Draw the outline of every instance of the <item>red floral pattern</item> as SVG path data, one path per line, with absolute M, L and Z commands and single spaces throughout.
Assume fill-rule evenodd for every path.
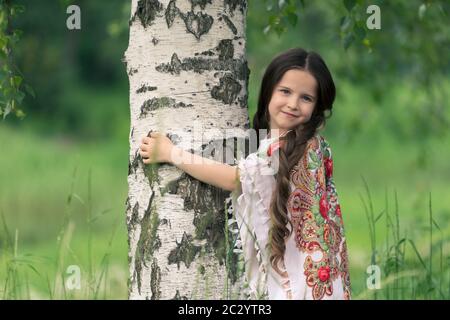
M 320 281 L 325 282 L 330 278 L 330 268 L 327 266 L 322 266 L 324 267 L 320 267 L 318 271 L 318 277 Z
M 348 269 L 348 258 L 346 242 L 344 232 L 342 215 L 333 178 L 333 163 L 330 146 L 323 137 L 318 135 L 309 141 L 305 151 L 305 155 L 293 169 L 290 177 L 293 187 L 293 191 L 288 200 L 288 208 L 295 233 L 296 244 L 299 250 L 308 254 L 303 267 L 307 285 L 312 288 L 312 299 L 320 299 L 333 294 L 333 282 L 339 278 L 341 279 L 345 299 L 351 299 L 350 281 Z M 312 253 L 321 252 L 321 258 L 318 262 L 313 260 Z
M 329 208 L 328 201 L 327 203 L 326 191 L 322 196 L 320 200 L 319 207 L 320 205 L 320 212 L 322 216 L 325 220 L 328 220 L 328 215 L 327 215 Z

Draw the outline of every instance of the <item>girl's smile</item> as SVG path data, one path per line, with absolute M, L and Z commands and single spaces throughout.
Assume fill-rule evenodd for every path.
M 283 113 L 289 117 L 292 118 L 297 118 L 298 116 L 287 112 L 281 111 Z

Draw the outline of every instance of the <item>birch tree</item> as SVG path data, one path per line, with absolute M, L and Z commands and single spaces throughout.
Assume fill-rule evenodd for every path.
M 227 240 L 227 214 L 225 200 L 229 194 L 194 179 L 173 166 L 166 164 L 147 166 L 143 164 L 138 152 L 141 139 L 151 131 L 165 132 L 176 145 L 197 154 L 210 155 L 217 159 L 223 155 L 220 147 L 230 140 L 234 143 L 239 133 L 249 128 L 247 104 L 247 88 L 249 72 L 245 55 L 245 23 L 247 4 L 245 0 L 132 0 L 129 44 L 124 57 L 129 78 L 131 127 L 129 139 L 130 145 L 128 182 L 129 192 L 126 204 L 129 247 L 129 299 L 213 299 L 233 298 L 227 294 L 230 288 L 238 288 L 240 284 L 237 268 L 237 258 Z M 233 129 L 235 136 L 223 137 L 224 129 Z M 191 135 L 195 132 L 205 132 L 205 136 Z

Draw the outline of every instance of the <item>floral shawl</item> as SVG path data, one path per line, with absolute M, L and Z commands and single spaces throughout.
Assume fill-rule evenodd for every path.
M 239 229 L 237 245 L 239 251 L 243 253 L 246 279 L 249 297 L 255 299 L 265 298 L 274 299 L 350 299 L 351 295 L 348 265 L 347 247 L 344 232 L 342 215 L 333 178 L 333 163 L 330 145 L 321 135 L 316 134 L 308 143 L 303 157 L 290 173 L 291 192 L 287 205 L 288 215 L 293 227 L 291 235 L 286 241 L 286 247 L 284 258 L 279 266 L 282 273 L 275 272 L 269 261 L 270 251 L 269 239 L 270 221 L 269 211 L 271 198 L 275 188 L 275 180 L 274 175 L 260 174 L 270 166 L 272 150 L 266 153 L 274 143 L 262 143 L 258 151 L 241 160 L 238 165 L 241 188 L 232 198 L 235 216 Z

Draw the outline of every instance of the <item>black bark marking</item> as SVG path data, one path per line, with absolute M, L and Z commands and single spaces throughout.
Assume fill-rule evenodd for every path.
M 179 9 L 176 7 L 175 0 L 172 0 L 170 1 L 165 13 L 166 22 L 169 29 L 173 24 L 173 22 L 178 14 L 180 13 Z
M 247 106 L 248 96 L 247 94 L 243 97 L 238 98 L 238 101 L 241 108 L 246 108 Z
M 139 165 L 139 161 L 141 160 L 141 156 L 139 154 L 137 150 L 135 153 L 132 161 L 129 161 L 128 171 L 128 175 L 131 175 L 132 173 L 136 173 L 137 169 Z
M 163 197 L 166 193 L 173 194 L 177 194 L 178 186 L 179 179 L 176 180 L 172 181 L 171 181 L 165 186 L 161 188 L 160 187 L 160 192 Z
M 179 15 L 185 24 L 187 32 L 191 33 L 199 40 L 201 36 L 209 31 L 214 21 L 213 17 L 205 13 L 201 12 L 195 13 L 193 10 L 195 6 L 199 5 L 203 11 L 207 3 L 211 3 L 210 0 L 190 0 L 191 4 L 191 10 L 186 13 L 181 12 L 177 6 L 175 0 L 171 0 L 165 12 L 166 21 L 168 28 L 171 28 L 176 17 Z
M 127 225 L 128 235 L 127 240 L 128 246 L 130 249 L 131 237 L 131 231 L 133 224 L 132 226 L 132 217 L 128 223 L 128 221 L 127 221 Z M 131 206 L 130 199 L 131 198 L 127 197 L 126 202 L 126 218 L 128 219 L 129 216 L 133 217 L 133 214 L 129 212 L 132 210 Z M 131 265 L 131 256 L 129 253 L 128 258 L 128 264 Z M 129 285 L 128 288 L 131 288 Z M 135 204 L 138 205 L 138 203 Z M 130 282 L 130 279 L 129 280 Z
M 205 275 L 206 270 L 205 266 L 201 265 L 200 266 L 199 264 L 198 271 L 201 275 Z
M 171 60 L 171 66 L 173 69 L 174 73 L 179 75 L 180 74 L 181 62 L 176 54 L 173 54 Z
M 159 41 L 157 38 L 153 37 L 152 40 L 153 45 L 157 46 L 156 45 L 160 42 Z
M 136 69 L 130 68 L 129 72 L 128 73 L 129 76 L 133 76 L 134 74 L 138 73 L 138 69 Z
M 153 259 L 152 265 L 151 268 L 151 280 L 150 285 L 152 294 L 151 296 L 151 300 L 159 300 L 161 297 L 161 290 L 160 286 L 161 280 L 161 271 L 156 259 Z
M 163 10 L 163 5 L 157 0 L 139 0 L 137 9 L 131 21 L 132 22 L 136 21 L 136 16 L 140 21 L 143 27 L 145 28 L 151 25 L 159 12 Z
M 169 228 L 171 228 L 171 226 L 169 220 L 165 218 L 163 218 L 162 220 L 161 218 L 160 225 L 161 226 L 168 225 Z
M 169 254 L 168 259 L 168 264 L 177 264 L 179 270 L 181 262 L 184 262 L 186 267 L 189 268 L 191 263 L 194 261 L 196 255 L 200 252 L 201 248 L 200 246 L 196 246 L 192 243 L 194 239 L 192 235 L 188 235 L 185 231 L 179 244 L 176 240 L 176 248 L 172 250 Z
M 214 56 L 215 54 L 212 50 L 208 50 L 200 53 L 196 53 L 193 55 L 197 56 L 200 55 L 210 56 Z
M 141 107 L 141 112 L 139 118 L 141 119 L 145 117 L 148 113 L 162 108 L 174 108 L 172 109 L 181 108 L 186 108 L 193 107 L 192 103 L 187 105 L 185 103 L 181 102 L 176 102 L 176 100 L 172 98 L 166 97 L 162 97 L 160 98 L 152 98 L 148 100 L 145 101 Z
M 209 15 L 202 12 L 194 13 L 190 10 L 187 14 L 179 13 L 184 22 L 188 32 L 191 33 L 199 40 L 201 36 L 209 31 L 214 21 L 213 17 Z
M 126 207 L 126 211 L 127 213 L 130 209 L 131 211 L 131 205 L 129 196 L 128 196 L 125 202 Z
M 225 9 L 228 5 L 232 17 L 234 16 L 234 12 L 236 9 L 236 7 L 239 7 L 239 9 L 241 12 L 243 14 L 246 7 L 247 0 L 224 0 Z
M 188 297 L 184 295 L 182 297 L 181 295 L 179 291 L 180 290 L 176 290 L 176 294 L 175 295 L 171 300 L 188 300 Z
M 228 39 L 224 39 L 220 41 L 218 46 L 214 49 L 219 52 L 219 60 L 226 60 L 233 59 L 234 53 L 234 47 L 232 43 L 232 40 Z
M 221 78 L 219 86 L 214 86 L 211 91 L 211 95 L 214 99 L 219 100 L 226 104 L 230 104 L 236 99 L 240 92 L 242 87 L 232 76 L 228 74 Z
M 155 68 L 158 72 L 175 74 L 179 75 L 182 68 L 182 63 L 179 59 L 176 53 L 174 53 L 171 58 L 171 62 L 168 64 L 163 64 L 159 65 Z
M 238 79 L 245 80 L 247 89 L 248 87 L 249 77 L 250 73 L 250 69 L 248 68 L 248 64 L 246 60 L 244 60 L 240 66 L 240 68 L 237 73 L 238 73 L 237 75 Z
M 154 251 L 159 249 L 161 245 L 161 241 L 157 234 L 158 229 L 160 221 L 156 211 L 154 207 L 152 206 L 154 197 L 154 192 L 152 192 L 147 209 L 146 210 L 143 217 L 140 222 L 141 230 L 135 254 L 135 267 L 136 277 L 139 293 L 141 293 L 142 280 L 141 278 L 142 270 L 143 266 L 148 267 L 147 262 L 150 261 L 153 256 Z
M 229 196 L 229 192 L 224 191 L 194 179 L 183 172 L 179 179 L 169 182 L 164 189 L 171 194 L 177 194 L 184 198 L 184 210 L 194 210 L 195 239 L 201 240 L 206 239 L 205 252 L 213 252 L 218 260 L 219 264 L 224 264 L 228 255 L 228 267 L 229 277 L 234 284 L 238 278 L 238 255 L 233 252 L 233 236 L 230 232 L 228 247 L 225 240 L 225 224 L 226 222 L 225 215 L 227 219 L 232 217 L 229 213 L 225 213 L 225 199 Z M 202 156 L 210 158 L 213 157 L 218 161 L 227 162 L 224 151 L 227 146 L 233 145 L 234 151 L 234 158 L 237 159 L 238 143 L 237 137 L 231 140 L 233 141 L 221 140 L 213 141 L 206 145 L 202 146 Z M 244 142 L 245 153 L 249 148 L 249 142 L 247 138 Z M 175 259 L 175 252 L 171 258 Z M 192 252 L 189 256 L 195 256 Z
M 227 25 L 233 33 L 235 35 L 237 35 L 237 29 L 233 23 L 229 18 L 227 15 L 223 14 L 222 16 L 224 19 Z
M 202 52 L 200 55 L 204 55 L 211 56 L 213 51 L 218 52 L 218 59 L 199 57 L 193 57 L 183 58 L 181 62 L 176 53 L 173 54 L 170 63 L 164 63 L 159 65 L 155 68 L 158 72 L 174 74 L 178 74 L 182 71 L 192 71 L 201 74 L 205 71 L 215 70 L 224 72 L 228 71 L 235 75 L 238 80 L 245 80 L 248 86 L 248 79 L 250 71 L 246 62 L 245 59 L 231 59 L 231 53 L 235 51 L 231 48 L 232 44 L 225 39 L 220 42 L 218 46 L 211 50 Z M 199 54 L 194 54 L 198 56 Z
M 153 191 L 153 189 L 155 182 L 158 184 L 160 184 L 160 178 L 158 174 L 158 168 L 163 164 L 155 163 L 157 164 L 153 164 L 144 166 L 144 174 L 148 179 L 150 187 Z
M 211 0 L 190 0 L 191 4 L 191 10 L 193 11 L 194 7 L 199 5 L 200 6 L 202 10 L 204 10 L 207 4 L 212 4 Z
M 139 204 L 137 201 L 132 209 L 132 210 L 129 223 L 128 222 L 129 230 L 130 232 L 133 227 L 134 230 L 134 228 L 139 222 Z
M 239 75 L 242 76 L 245 80 L 245 85 L 247 89 L 248 87 L 249 81 L 250 69 L 248 68 L 248 64 L 246 60 L 243 62 L 242 67 L 240 70 L 241 74 Z M 247 108 L 248 94 L 245 94 L 244 97 L 242 97 L 238 98 L 238 101 L 241 108 Z
M 136 92 L 136 94 L 143 93 L 148 91 L 152 91 L 157 90 L 157 87 L 151 86 L 142 85 L 141 88 L 139 88 Z

